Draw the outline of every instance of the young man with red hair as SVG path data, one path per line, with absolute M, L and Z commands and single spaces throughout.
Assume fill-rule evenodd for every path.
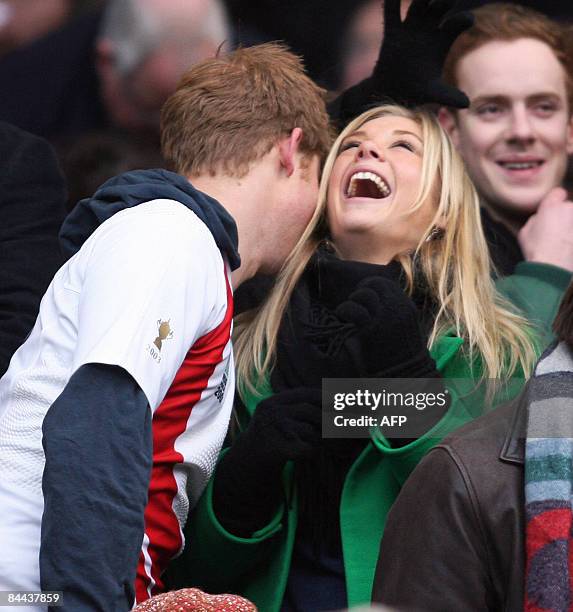
M 322 91 L 305 75 L 300 60 L 280 45 L 268 44 L 206 61 L 190 69 L 162 112 L 163 151 L 178 173 L 159 170 L 129 172 L 105 183 L 91 199 L 81 201 L 64 223 L 60 239 L 69 259 L 57 273 L 44 296 L 34 330 L 14 356 L 0 386 L 0 591 L 63 591 L 63 610 L 126 610 L 162 589 L 162 571 L 183 546 L 182 525 L 209 479 L 228 426 L 234 392 L 234 374 L 230 338 L 233 310 L 232 289 L 257 272 L 276 272 L 304 230 L 316 204 L 320 161 L 329 147 L 328 121 Z
M 474 25 L 458 37 L 451 48 L 444 66 L 444 80 L 465 92 L 471 102 L 468 109 L 441 109 L 440 118 L 459 150 L 482 199 L 484 210 L 484 223 L 494 261 L 503 274 L 511 274 L 520 260 L 550 264 L 573 272 L 573 206 L 562 186 L 570 154 L 573 150 L 573 58 L 566 27 L 535 11 L 515 4 L 493 3 L 474 10 Z

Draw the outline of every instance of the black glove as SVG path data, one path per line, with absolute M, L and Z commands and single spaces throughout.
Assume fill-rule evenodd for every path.
M 416 306 L 395 281 L 380 277 L 372 277 L 361 282 L 357 290 L 343 303 L 337 308 L 336 313 L 339 318 L 353 325 L 356 331 L 347 338 L 340 351 L 346 354 L 344 359 L 353 363 L 353 367 L 360 371 L 362 377 L 435 379 L 440 376 L 426 346 L 426 342 L 419 325 Z M 422 412 L 415 413 L 416 429 L 420 435 L 434 427 L 447 411 L 449 404 L 428 408 Z M 389 440 L 393 447 L 399 447 L 410 443 L 414 438 L 396 438 Z M 434 393 L 439 389 L 443 390 L 441 382 L 427 383 L 419 381 L 428 386 L 427 390 Z M 422 386 L 416 391 L 423 391 Z
M 437 376 L 435 364 L 429 354 L 418 320 L 417 310 L 414 303 L 405 293 L 398 283 L 387 278 L 376 276 L 363 280 L 345 302 L 338 306 L 335 313 L 339 319 L 352 327 L 352 331 L 341 345 L 339 350 L 345 360 L 350 362 L 354 371 L 361 377 L 427 378 Z
M 414 0 L 404 21 L 400 18 L 400 0 L 384 0 L 384 37 L 377 62 L 371 76 L 342 93 L 329 107 L 330 116 L 341 128 L 370 107 L 390 100 L 406 106 L 413 106 L 430 103 L 460 108 L 469 107 L 469 101 L 466 95 L 458 89 L 444 83 L 441 79 L 443 65 L 450 48 L 457 36 L 473 25 L 473 17 L 469 11 L 460 12 L 448 18 L 446 14 L 456 5 L 456 0 Z
M 277 390 L 301 386 L 321 388 L 323 378 L 351 378 L 384 376 L 388 372 L 387 377 L 433 377 L 435 368 L 426 347 L 425 338 L 420 329 L 416 306 L 400 287 L 400 265 L 371 266 L 354 262 L 342 262 L 334 261 L 324 265 L 317 277 L 311 277 L 306 284 L 320 284 L 321 289 L 317 294 L 305 292 L 301 288 L 292 296 L 289 313 L 281 325 L 277 345 L 277 360 L 271 376 L 272 388 Z M 363 274 L 371 268 L 369 275 Z
M 277 359 L 271 375 L 271 386 L 277 390 L 293 388 L 302 386 L 322 389 L 322 378 L 358 377 L 359 373 L 352 369 L 352 363 L 344 360 L 339 350 L 348 335 L 354 332 L 354 327 L 338 318 L 334 312 L 320 301 L 312 299 L 309 304 L 283 321 L 277 343 Z
M 320 446 L 322 433 L 321 422 L 321 393 L 319 389 L 298 388 L 280 392 L 260 402 L 249 424 L 222 458 L 216 470 L 213 494 L 213 503 L 216 517 L 226 530 L 241 537 L 247 537 L 268 523 L 280 502 L 282 493 L 281 473 L 288 460 L 298 461 L 310 457 Z

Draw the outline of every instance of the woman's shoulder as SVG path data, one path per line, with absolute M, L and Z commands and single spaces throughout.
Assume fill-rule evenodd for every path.
M 461 377 L 468 376 L 472 369 L 469 360 L 463 351 L 464 339 L 458 335 L 455 329 L 451 328 L 438 336 L 430 349 L 430 353 L 436 364 L 437 369 L 443 377 Z

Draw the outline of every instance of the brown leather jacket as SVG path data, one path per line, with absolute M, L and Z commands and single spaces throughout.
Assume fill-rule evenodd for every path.
M 524 556 L 524 494 L 523 489 L 524 443 L 527 408 L 523 392 L 516 400 L 461 428 L 433 449 L 423 460 L 409 478 L 390 512 L 383 539 L 374 582 L 373 601 L 395 606 L 400 611 L 468 612 L 498 611 L 521 612 L 523 608 Z

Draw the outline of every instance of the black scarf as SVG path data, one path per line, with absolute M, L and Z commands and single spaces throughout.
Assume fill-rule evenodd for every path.
M 381 265 L 341 260 L 322 247 L 312 258 L 294 291 L 278 334 L 276 364 L 270 380 L 274 391 L 301 386 L 320 387 L 322 377 L 358 377 L 352 366 L 337 350 L 347 331 L 333 315 L 334 310 L 354 291 L 362 280 L 379 275 L 396 281 L 405 287 L 405 275 L 399 262 Z M 296 465 L 296 478 L 299 503 L 298 536 L 312 543 L 314 554 L 318 557 L 323 550 L 333 553 L 340 549 L 340 532 L 339 511 L 342 489 L 348 471 L 360 453 L 371 442 L 366 439 L 323 439 L 321 447 L 313 457 Z M 418 309 L 424 334 L 429 334 L 436 310 L 427 290 L 419 286 L 412 297 Z

